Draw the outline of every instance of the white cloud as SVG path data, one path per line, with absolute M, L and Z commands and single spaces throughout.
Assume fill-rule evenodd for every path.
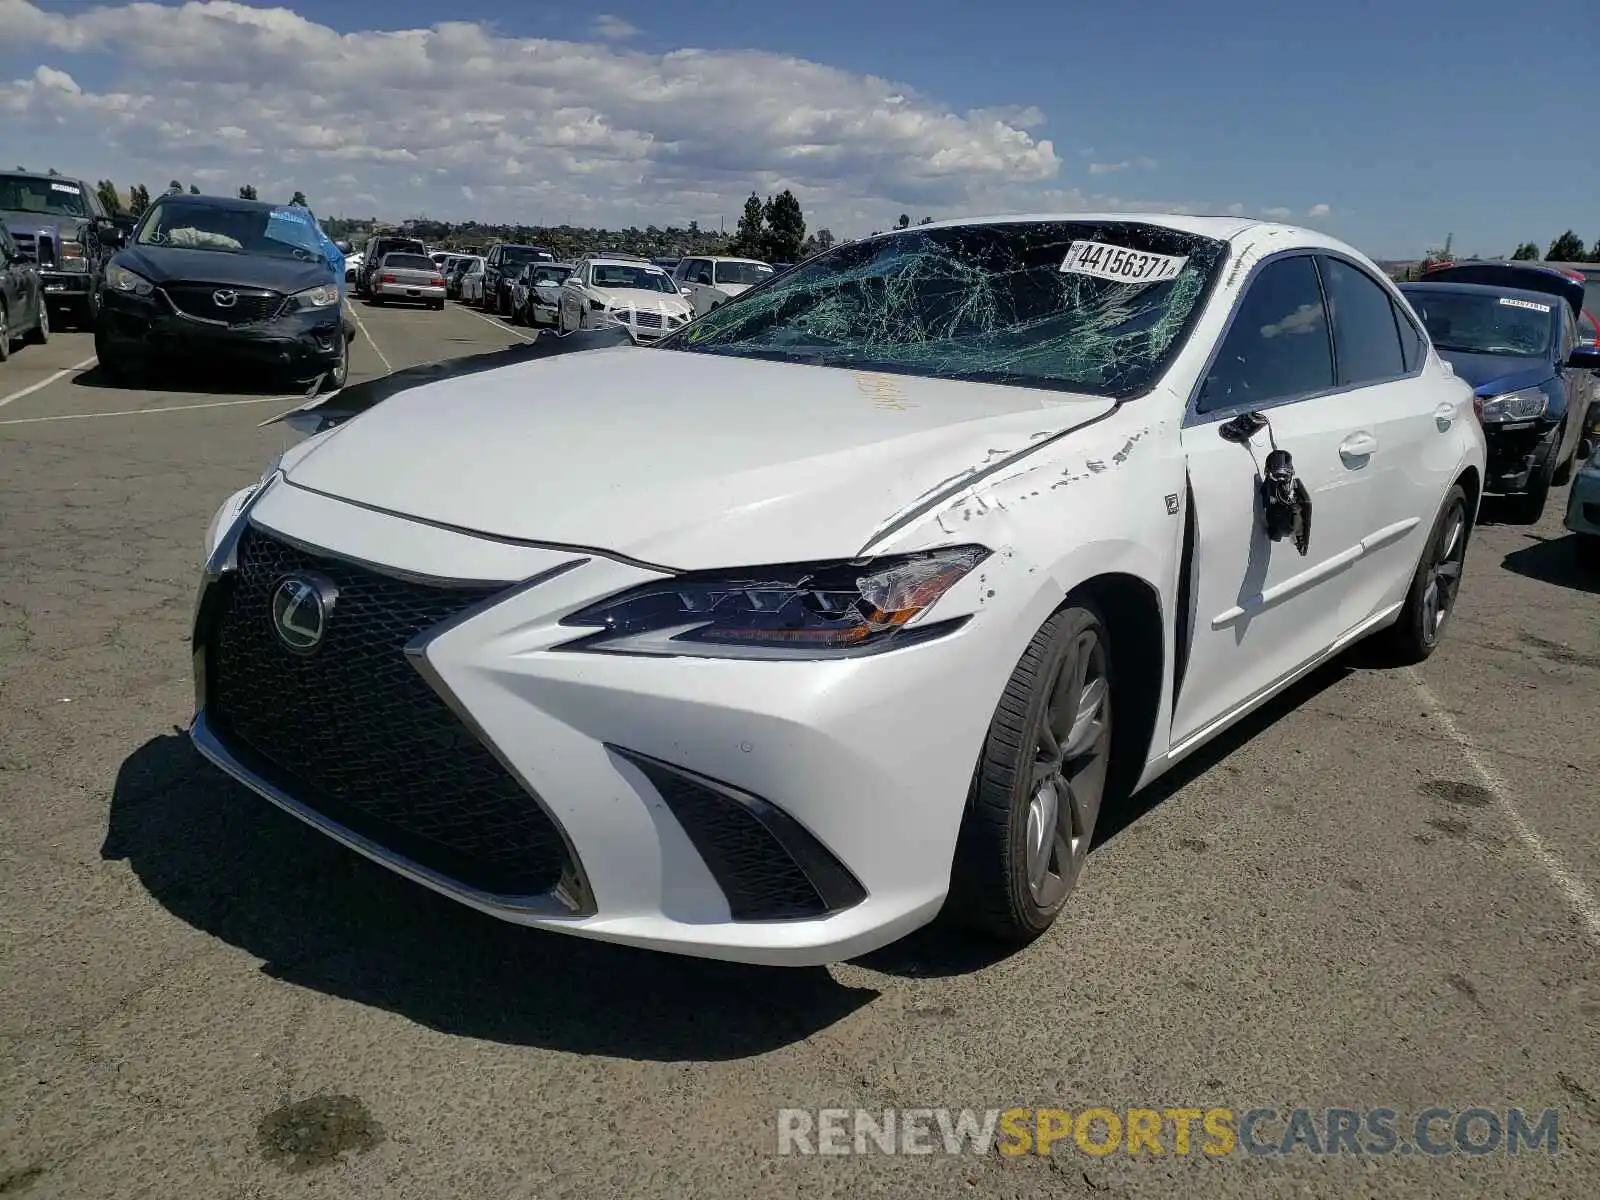
M 592 32 L 602 39 L 619 41 L 633 38 L 639 35 L 643 30 L 623 18 L 610 14 L 599 14 L 594 19 L 591 25 Z
M 0 106 L 16 153 L 57 154 L 61 144 L 84 147 L 77 169 L 90 176 L 150 180 L 217 169 L 239 184 L 282 177 L 307 193 L 321 212 L 371 212 L 370 196 L 383 198 L 379 213 L 594 224 L 734 221 L 746 194 L 793 188 L 812 225 L 844 224 L 850 213 L 971 212 L 980 196 L 1009 196 L 1006 208 L 1034 207 L 1037 188 L 1057 176 L 1061 163 L 1052 142 L 1031 132 L 1045 117 L 1032 107 L 960 111 L 900 84 L 798 58 L 757 51 L 682 49 L 653 55 L 611 43 L 506 37 L 482 23 L 446 21 L 425 29 L 337 31 L 289 10 L 219 0 L 46 9 L 26 0 L 0 0 L 7 54 L 39 63 L 31 77 L 0 83 Z M 106 63 L 117 74 L 111 83 L 80 87 L 73 77 L 100 79 Z
M 1307 217 L 1312 219 L 1324 217 L 1330 215 L 1331 209 L 1329 205 L 1325 203 L 1315 203 L 1307 212 Z
M 1285 221 L 1293 216 L 1292 210 L 1286 207 L 1276 206 L 1261 209 L 1261 214 L 1264 218 L 1274 221 Z
M 1088 167 L 1090 175 L 1100 175 L 1118 172 L 1128 169 L 1132 164 L 1129 160 L 1114 163 L 1091 162 Z

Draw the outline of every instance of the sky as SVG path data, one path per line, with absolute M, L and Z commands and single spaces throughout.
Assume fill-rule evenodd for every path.
M 1590 245 L 1600 238 L 1600 160 L 1592 133 L 1600 116 L 1600 11 L 1591 0 L 1342 0 L 1328 5 L 1267 0 L 1174 0 L 957 2 L 680 0 L 676 3 L 494 4 L 479 0 L 299 0 L 282 7 L 224 1 L 126 4 L 93 0 L 0 0 L 0 152 L 6 163 L 161 189 L 173 178 L 226 194 L 249 182 L 268 200 L 303 190 L 318 213 L 612 226 L 735 223 L 745 196 L 793 189 L 812 227 L 858 237 L 897 220 L 1015 212 L 1174 211 L 1252 215 L 1319 228 L 1379 258 L 1415 258 L 1453 233 L 1457 253 L 1504 254 L 1572 228 Z

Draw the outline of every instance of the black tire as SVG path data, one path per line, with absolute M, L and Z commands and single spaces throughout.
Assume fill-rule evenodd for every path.
M 1112 651 L 1104 618 L 1093 604 L 1081 600 L 1059 609 L 1036 633 L 1013 672 L 995 712 L 974 775 L 954 857 L 950 890 L 943 912 L 949 920 L 1010 942 L 1028 943 L 1049 928 L 1069 896 L 1084 863 L 1106 792 L 1116 693 Z M 1093 691 L 1092 710 L 1081 709 Z
M 48 343 L 50 335 L 49 306 L 41 298 L 36 325 L 29 333 L 26 340 L 31 345 L 44 345 Z
M 11 355 L 12 333 L 8 313 L 4 304 L 0 302 L 0 362 L 8 361 Z
M 97 326 L 101 307 L 97 294 L 92 291 L 81 300 L 75 302 L 72 310 L 72 323 L 80 330 L 93 330 Z
M 1410 665 L 1422 662 L 1436 650 L 1453 614 L 1472 532 L 1472 523 L 1464 488 L 1457 484 L 1447 493 L 1414 572 L 1398 620 L 1378 636 L 1375 643 L 1384 657 L 1395 665 Z

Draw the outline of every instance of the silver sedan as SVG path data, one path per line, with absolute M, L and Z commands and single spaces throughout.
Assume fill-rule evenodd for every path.
M 372 273 L 369 300 L 375 307 L 392 300 L 427 304 L 430 308 L 443 309 L 445 305 L 445 279 L 428 256 L 412 253 L 392 253 L 385 256 Z

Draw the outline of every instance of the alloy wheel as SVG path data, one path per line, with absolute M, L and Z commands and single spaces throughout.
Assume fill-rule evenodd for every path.
M 1043 909 L 1056 905 L 1071 888 L 1086 857 L 1104 791 L 1109 759 L 1111 728 L 1110 690 L 1106 651 L 1100 630 L 1091 627 L 1080 632 L 1071 650 L 1062 659 L 1048 692 L 1048 700 L 1037 724 L 1025 836 L 1027 883 L 1034 903 Z
M 1452 505 L 1441 527 L 1428 568 L 1422 599 L 1422 636 L 1431 644 L 1437 642 L 1452 611 L 1461 580 L 1466 544 L 1466 515 L 1461 503 Z

